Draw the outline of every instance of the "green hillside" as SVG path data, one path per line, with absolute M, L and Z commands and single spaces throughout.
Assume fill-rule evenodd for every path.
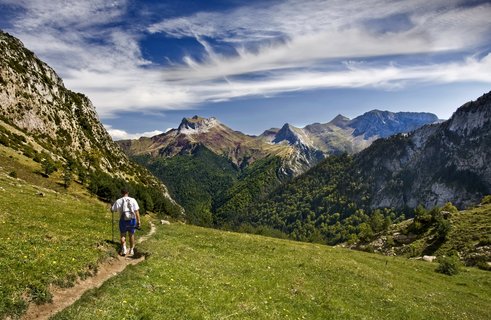
M 131 157 L 136 161 L 145 166 L 157 177 L 163 181 L 168 187 L 171 195 L 186 210 L 186 217 L 190 223 L 207 226 L 213 225 L 213 220 L 212 213 L 220 202 L 226 190 L 232 186 L 237 179 L 238 171 L 237 167 L 230 161 L 224 157 L 218 156 L 202 145 L 198 145 L 189 153 L 182 154 L 169 158 L 161 158 L 153 159 L 148 156 L 137 156 Z
M 63 189 L 61 173 L 52 174 L 48 179 L 34 172 L 41 169 L 41 165 L 9 148 L 0 146 L 0 220 L 0 242 L 2 251 L 0 262 L 0 319 L 9 316 L 15 317 L 24 312 L 27 307 L 27 302 L 44 303 L 51 300 L 49 285 L 53 284 L 64 287 L 73 285 L 77 278 L 84 278 L 95 273 L 100 262 L 116 254 L 116 247 L 112 245 L 111 216 L 108 205 L 96 199 L 77 183 L 73 182 L 68 190 Z M 116 225 L 115 230 L 115 240 L 119 239 Z
M 149 169 L 153 174 L 164 182 L 168 188 L 172 197 L 185 208 L 188 222 L 203 226 L 228 227 L 237 225 L 241 219 L 242 213 L 254 202 L 268 194 L 289 177 L 279 174 L 282 163 L 281 157 L 270 156 L 257 160 L 243 168 L 238 167 L 226 157 L 217 155 L 202 144 L 196 144 L 191 151 L 168 157 L 153 158 L 148 155 L 132 156 L 131 158 Z
M 457 275 L 450 277 L 435 272 L 436 264 L 372 254 L 333 247 L 234 233 L 179 224 L 160 226 L 154 236 L 138 247 L 150 255 L 145 262 L 129 268 L 96 290 L 90 291 L 76 304 L 59 314 L 56 319 L 303 319 L 485 319 L 491 310 L 491 273 L 473 268 L 465 268 Z M 0 240 L 3 250 L 0 262 L 0 318 L 11 317 L 16 318 L 26 310 L 27 302 L 44 303 L 50 301 L 49 285 L 72 286 L 78 277 L 83 278 L 95 273 L 100 262 L 116 254 L 116 247 L 111 244 L 111 218 L 107 205 L 93 198 L 75 181 L 67 191 L 62 186 L 61 172 L 46 178 L 33 172 L 41 165 L 26 157 L 0 145 Z
M 410 257 L 419 257 L 426 255 L 441 257 L 443 256 L 456 255 L 468 266 L 475 266 L 485 269 L 491 270 L 491 266 L 487 263 L 491 260 L 491 196 L 486 196 L 479 206 L 460 211 L 450 204 L 427 211 L 421 207 L 417 208 L 415 218 L 391 226 L 386 230 L 377 235 L 375 240 L 368 243 L 354 245 L 360 249 L 380 252 L 390 255 L 395 254 Z
M 473 268 L 464 269 L 460 274 L 451 277 L 434 272 L 436 264 L 393 257 L 388 257 L 334 247 L 269 238 L 254 235 L 240 234 L 179 224 L 168 226 L 159 226 L 156 235 L 143 244 L 144 250 L 151 253 L 146 261 L 125 271 L 98 289 L 85 294 L 81 300 L 53 319 L 270 319 L 487 319 L 491 311 L 491 273 Z

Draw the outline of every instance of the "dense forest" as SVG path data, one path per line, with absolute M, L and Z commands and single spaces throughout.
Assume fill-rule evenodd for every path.
M 244 168 L 239 168 L 226 157 L 217 155 L 201 144 L 196 144 L 191 150 L 170 158 L 161 158 L 155 159 L 148 156 L 136 156 L 131 158 L 139 163 L 145 166 L 155 175 L 165 183 L 174 199 L 184 207 L 187 219 L 190 223 L 205 226 L 221 227 L 236 224 L 235 220 L 239 212 L 250 206 L 252 202 L 262 198 L 282 183 L 287 177 L 279 173 L 282 161 L 277 157 L 269 157 L 259 160 Z
M 368 186 L 358 173 L 353 170 L 353 157 L 345 154 L 340 156 L 332 156 L 326 159 L 310 171 L 279 187 L 268 196 L 261 201 L 254 202 L 250 207 L 242 211 L 235 225 L 238 230 L 276 235 L 280 232 L 286 236 L 297 240 L 327 243 L 332 244 L 347 241 L 369 240 L 375 232 L 383 230 L 401 215 L 389 209 L 371 211 L 368 207 L 369 199 Z
M 238 169 L 234 164 L 224 157 L 218 156 L 202 145 L 197 145 L 188 153 L 180 154 L 171 158 L 160 158 L 154 159 L 147 156 L 139 156 L 133 157 L 134 160 L 145 166 L 167 186 L 172 197 L 185 209 L 187 218 L 190 223 L 205 226 L 213 226 L 213 218 L 212 214 L 220 203 L 224 202 L 223 197 L 227 189 L 231 188 L 237 179 L 238 173 Z
M 188 222 L 194 224 L 244 232 L 256 233 L 299 240 L 334 244 L 347 241 L 367 241 L 376 233 L 388 227 L 394 220 L 404 218 L 404 214 L 398 213 L 391 209 L 369 210 L 369 186 L 355 169 L 353 157 L 345 154 L 340 156 L 331 156 L 306 173 L 293 179 L 282 173 L 282 159 L 273 156 L 258 160 L 244 168 L 239 168 L 225 157 L 217 155 L 200 144 L 196 144 L 191 150 L 170 158 L 152 158 L 148 156 L 137 156 L 132 159 L 145 166 L 168 186 L 170 193 L 185 209 Z

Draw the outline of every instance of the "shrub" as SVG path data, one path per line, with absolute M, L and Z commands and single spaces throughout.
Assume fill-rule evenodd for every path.
M 62 176 L 63 180 L 63 185 L 65 189 L 68 189 L 69 185 L 70 186 L 72 179 L 72 172 L 71 170 L 67 165 L 64 169 Z
M 8 138 L 3 135 L 0 135 L 0 144 L 1 144 L 8 147 L 10 146 L 10 142 Z
M 485 270 L 487 271 L 491 271 L 491 265 L 489 265 L 486 261 L 482 260 L 481 260 L 477 262 L 476 265 L 479 269 Z
M 30 292 L 30 297 L 33 302 L 37 304 L 44 304 L 50 302 L 52 302 L 52 294 L 50 293 L 48 289 L 45 285 L 38 284 L 34 284 L 29 286 Z
M 481 204 L 491 204 L 491 195 L 487 195 L 483 197 L 481 201 Z
M 373 237 L 374 236 L 373 231 L 370 225 L 366 223 L 362 223 L 361 225 L 360 223 L 358 237 L 362 242 L 370 242 Z
M 41 164 L 43 172 L 46 176 L 50 176 L 49 175 L 57 170 L 55 163 L 49 158 L 45 158 L 44 160 Z
M 436 231 L 438 238 L 442 239 L 446 239 L 452 227 L 450 221 L 442 219 L 441 219 L 437 221 L 436 230 Z
M 441 211 L 446 211 L 452 213 L 457 213 L 458 211 L 458 210 L 451 202 L 447 202 L 441 209 Z
M 387 246 L 391 247 L 395 246 L 395 242 L 394 241 L 393 236 L 387 236 L 387 241 L 386 239 Z
M 439 264 L 435 271 L 444 274 L 451 276 L 451 275 L 455 275 L 459 273 L 460 262 L 458 258 L 455 256 L 445 256 L 438 259 Z

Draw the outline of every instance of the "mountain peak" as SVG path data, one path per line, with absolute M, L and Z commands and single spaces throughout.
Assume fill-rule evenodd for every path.
M 426 124 L 438 122 L 438 117 L 431 113 L 409 112 L 399 112 L 395 113 L 388 111 L 383 111 L 375 109 L 367 112 L 362 115 L 357 117 L 349 122 L 349 127 L 355 128 L 354 135 L 357 136 L 363 135 L 365 139 L 368 139 L 375 136 L 384 138 L 397 133 L 412 131 Z
M 330 121 L 329 124 L 335 125 L 339 127 L 345 127 L 348 123 L 350 120 L 349 118 L 344 116 L 340 114 L 338 114 L 335 118 Z
M 212 128 L 220 124 L 220 123 L 215 117 L 205 118 L 196 115 L 191 118 L 183 118 L 178 128 L 178 132 L 181 134 L 199 134 L 208 132 Z
M 279 143 L 282 141 L 287 141 L 291 145 L 295 144 L 304 145 L 310 145 L 308 137 L 302 129 L 291 125 L 289 123 L 285 123 L 281 129 L 277 132 L 275 139 L 271 142 L 275 143 Z

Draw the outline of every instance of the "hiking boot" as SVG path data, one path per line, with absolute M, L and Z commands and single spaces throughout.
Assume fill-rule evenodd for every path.
M 132 256 L 134 255 L 134 248 L 130 248 L 129 255 Z
M 123 246 L 121 249 L 120 254 L 121 256 L 125 256 L 127 252 L 126 246 Z

